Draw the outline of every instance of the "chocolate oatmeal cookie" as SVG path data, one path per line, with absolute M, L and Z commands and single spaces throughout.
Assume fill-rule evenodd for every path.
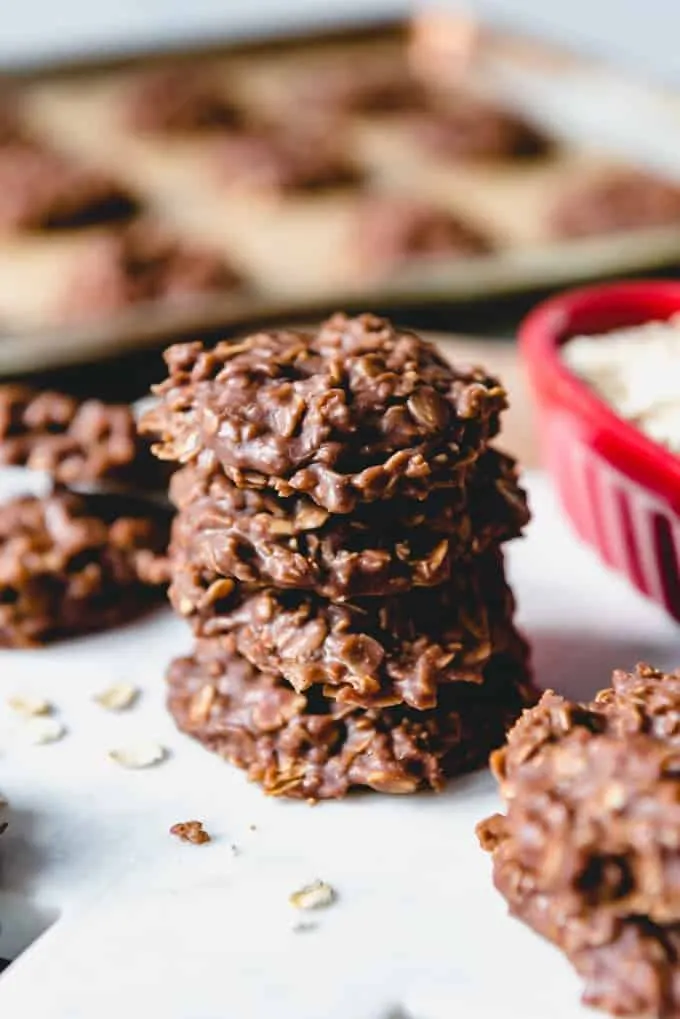
M 427 94 L 421 83 L 411 75 L 405 61 L 376 59 L 372 61 L 361 60 L 357 62 L 331 65 L 300 73 L 289 85 L 286 94 L 286 109 L 295 109 L 297 116 L 323 118 L 326 123 L 330 119 L 349 114 L 376 116 L 392 115 L 424 108 L 427 103 Z
M 213 152 L 216 175 L 225 186 L 259 194 L 283 196 L 299 193 L 317 192 L 357 185 L 362 177 L 360 169 L 350 161 L 340 147 L 326 137 L 261 129 L 243 132 L 222 138 L 215 144 Z
M 366 710 L 352 708 L 325 697 L 318 687 L 299 694 L 272 672 L 259 672 L 237 652 L 232 640 L 219 643 L 203 642 L 192 656 L 175 660 L 168 671 L 169 708 L 179 728 L 248 773 L 250 779 L 258 782 L 272 795 L 309 799 L 339 798 L 355 787 L 368 787 L 381 792 L 411 793 L 422 787 L 441 789 L 446 779 L 479 766 L 502 739 L 506 728 L 535 694 L 527 675 L 524 645 L 489 662 L 483 685 L 451 684 L 443 690 L 437 712 L 417 712 L 405 707 Z
M 124 107 L 124 120 L 135 131 L 164 135 L 187 134 L 232 130 L 243 127 L 244 115 L 215 77 L 199 68 L 177 65 L 152 70 L 137 77 L 131 84 L 125 96 Z
M 621 169 L 569 183 L 555 199 L 549 214 L 549 227 L 552 237 L 569 238 L 677 225 L 680 221 L 680 185 L 640 171 Z
M 464 161 L 481 160 L 492 161 L 533 157 L 545 154 L 550 146 L 546 137 L 520 116 L 469 95 L 460 95 L 449 100 L 446 106 L 411 115 L 405 122 L 414 143 L 428 153 L 445 160 Z
M 667 674 L 641 665 L 632 674 L 614 672 L 613 685 L 587 704 L 573 703 L 547 692 L 536 708 L 526 713 L 511 732 L 506 746 L 491 758 L 506 804 L 506 814 L 492 817 L 478 827 L 483 846 L 493 854 L 494 880 L 515 915 L 559 945 L 586 981 L 585 1001 L 621 1015 L 676 1016 L 680 1010 L 680 877 L 680 673 Z
M 519 486 L 514 461 L 493 449 L 482 454 L 471 470 L 468 485 L 436 491 L 424 500 L 393 499 L 387 516 L 381 503 L 361 504 L 353 514 L 334 516 L 302 495 L 284 499 L 267 489 L 239 489 L 221 473 L 207 476 L 191 464 L 175 473 L 171 482 L 171 496 L 181 511 L 175 519 L 173 544 L 184 549 L 184 556 L 207 577 L 229 577 L 252 586 L 306 589 L 335 600 L 371 595 L 386 595 L 444 583 L 457 568 L 465 569 L 471 556 L 519 535 L 529 516 L 525 495 Z
M 137 202 L 123 187 L 102 173 L 81 166 L 54 151 L 35 144 L 16 143 L 0 147 L 0 231 L 67 229 L 128 218 L 137 211 Z
M 25 129 L 18 114 L 18 98 L 14 95 L 3 91 L 0 95 L 0 147 L 21 142 L 28 142 Z
M 158 437 L 157 456 L 182 463 L 198 462 L 204 471 L 219 467 L 239 487 L 272 488 L 284 498 L 301 493 L 332 513 L 349 513 L 359 503 L 395 497 L 423 498 L 437 487 L 452 487 L 499 429 L 499 415 L 506 405 L 506 394 L 498 381 L 479 368 L 455 368 L 443 359 L 434 346 L 411 333 L 398 331 L 388 321 L 366 314 L 353 319 L 339 313 L 324 323 L 316 333 L 280 332 L 255 334 L 236 344 L 223 342 L 208 351 L 199 343 L 176 344 L 165 353 L 170 378 L 155 388 L 159 404 L 142 419 L 142 430 Z
M 491 241 L 475 228 L 447 210 L 398 196 L 374 195 L 359 203 L 352 232 L 352 250 L 364 273 L 381 276 L 411 261 L 434 258 L 462 258 L 488 253 L 493 247 Z
M 33 390 L 20 384 L 0 385 L 0 464 L 22 466 L 46 472 L 62 484 L 88 484 L 96 482 L 113 482 L 146 489 L 163 487 L 165 473 L 150 453 L 148 443 L 138 436 L 133 411 L 129 405 L 110 405 L 95 399 L 82 401 L 59 392 Z
M 138 221 L 123 229 L 93 237 L 83 253 L 72 280 L 67 283 L 59 310 L 61 319 L 69 322 L 101 317 L 145 302 L 184 302 L 212 293 L 233 291 L 241 286 L 243 282 L 238 272 L 218 255 L 169 235 L 154 224 Z
M 128 620 L 159 598 L 167 579 L 166 553 L 169 519 L 160 509 L 152 513 L 148 504 L 111 496 L 83 496 L 57 489 L 45 498 L 30 496 L 17 498 L 0 506 L 0 645 L 18 647 L 40 644 L 69 635 L 87 633 Z
M 270 588 L 254 591 L 224 578 L 204 577 L 173 549 L 170 598 L 177 612 L 187 619 L 197 637 L 212 639 L 233 633 L 238 650 L 260 670 L 279 672 L 298 692 L 320 684 L 326 694 L 342 703 L 367 707 L 403 703 L 420 710 L 434 708 L 443 685 L 453 682 L 481 683 L 485 666 L 492 655 L 518 639 L 512 623 L 515 601 L 504 579 L 502 557 L 497 551 L 466 564 L 448 583 L 388 598 L 365 598 L 337 604 L 299 591 L 282 591 Z

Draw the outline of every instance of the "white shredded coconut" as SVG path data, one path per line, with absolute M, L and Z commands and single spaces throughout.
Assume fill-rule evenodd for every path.
M 648 436 L 675 452 L 680 452 L 680 314 L 665 322 L 651 322 L 641 326 L 619 329 L 603 335 L 574 337 L 562 347 L 562 354 L 565 362 L 572 371 L 590 386 L 620 415 L 633 423 Z

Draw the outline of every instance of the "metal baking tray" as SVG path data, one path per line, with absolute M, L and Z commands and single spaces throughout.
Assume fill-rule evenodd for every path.
M 0 373 L 15 374 L 86 361 L 222 327 L 231 330 L 256 319 L 309 317 L 337 307 L 382 307 L 478 301 L 592 278 L 662 269 L 680 262 L 680 229 L 674 227 L 556 243 L 541 234 L 546 199 L 560 182 L 630 160 L 655 165 L 680 176 L 680 154 L 654 151 L 669 110 L 664 97 L 619 81 L 568 56 L 491 31 L 482 32 L 469 78 L 472 86 L 523 110 L 561 141 L 547 158 L 483 165 L 441 165 L 422 157 L 393 120 L 364 121 L 353 128 L 352 145 L 378 176 L 391 172 L 391 186 L 450 208 L 481 226 L 497 245 L 492 255 L 412 263 L 384 279 L 366 280 L 352 270 L 352 250 L 346 239 L 358 196 L 347 191 L 270 203 L 227 193 L 205 171 L 205 139 L 178 142 L 135 136 L 122 126 L 117 110 L 132 74 L 164 60 L 207 63 L 237 83 L 241 93 L 265 104 L 306 61 L 317 66 L 384 53 L 404 45 L 406 24 L 392 23 L 357 29 L 212 47 L 32 69 L 10 76 L 24 95 L 26 114 L 35 132 L 62 150 L 113 173 L 139 193 L 154 213 L 177 233 L 237 259 L 255 285 L 247 292 L 211 296 L 189 304 L 139 305 L 100 320 L 60 326 L 50 311 L 50 299 L 73 252 L 89 242 L 89 231 L 18 236 L 0 243 Z M 608 124 L 608 137 L 598 128 L 598 146 L 591 145 L 594 122 Z

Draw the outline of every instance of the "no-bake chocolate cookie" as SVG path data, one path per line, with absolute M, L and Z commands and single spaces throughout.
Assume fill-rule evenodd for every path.
M 257 194 L 281 196 L 324 191 L 356 185 L 360 182 L 362 175 L 358 167 L 349 160 L 340 147 L 323 136 L 288 133 L 262 129 L 239 133 L 221 139 L 215 143 L 213 150 L 215 173 L 220 182 L 229 187 Z
M 18 647 L 43 643 L 69 635 L 87 633 L 130 619 L 158 599 L 168 578 L 165 557 L 168 535 L 168 515 L 160 510 L 152 512 L 149 505 L 111 496 L 80 496 L 59 488 L 46 497 L 22 496 L 0 506 L 0 645 Z
M 439 158 L 456 161 L 489 160 L 505 160 L 532 157 L 544 154 L 548 148 L 548 142 L 540 132 L 519 115 L 468 95 L 461 95 L 448 101 L 446 106 L 411 115 L 406 122 L 411 137 L 418 147 Z
M 549 230 L 554 237 L 569 238 L 676 225 L 680 222 L 680 185 L 640 171 L 623 169 L 618 171 L 609 172 L 568 184 L 555 199 L 549 214 Z
M 447 210 L 396 196 L 376 196 L 365 199 L 358 207 L 352 231 L 352 251 L 363 272 L 380 276 L 402 266 L 406 263 L 431 258 L 461 258 L 488 253 L 492 247 L 491 241 L 475 228 Z
M 281 591 L 269 588 L 254 591 L 224 578 L 205 577 L 174 549 L 170 598 L 177 611 L 189 621 L 196 636 L 211 639 L 233 633 L 238 650 L 260 669 L 282 674 L 298 692 L 319 683 L 327 695 L 351 705 L 384 706 L 403 702 L 422 711 L 434 707 L 443 684 L 456 681 L 482 683 L 484 666 L 493 654 L 518 638 L 512 624 L 515 603 L 504 578 L 502 556 L 495 552 L 464 565 L 449 583 L 388 598 L 365 598 L 337 604 L 300 591 Z
M 515 915 L 562 948 L 586 982 L 585 1001 L 619 1015 L 677 1016 L 680 1009 L 680 673 L 667 674 L 641 665 L 634 673 L 614 672 L 613 685 L 587 704 L 576 704 L 549 692 L 521 718 L 508 737 L 507 745 L 491 758 L 507 811 L 486 820 L 478 829 L 483 846 L 493 854 L 494 880 Z
M 519 485 L 513 460 L 494 450 L 488 450 L 474 463 L 467 486 L 436 491 L 424 500 L 393 499 L 388 515 L 380 503 L 361 504 L 352 514 L 335 516 L 302 495 L 284 499 L 267 489 L 240 489 L 221 473 L 207 476 L 191 465 L 176 472 L 171 481 L 171 497 L 181 511 L 174 523 L 174 544 L 184 549 L 183 555 L 207 577 L 229 577 L 252 586 L 307 589 L 336 600 L 365 595 L 379 596 L 445 582 L 457 568 L 467 569 L 469 557 L 519 535 L 529 516 L 525 495 Z
M 488 663 L 484 685 L 452 684 L 443 690 L 437 711 L 417 712 L 404 706 L 371 710 L 353 709 L 325 697 L 318 687 L 301 694 L 271 672 L 259 672 L 238 653 L 233 643 L 202 643 L 193 656 L 177 659 L 168 670 L 169 708 L 179 728 L 248 773 L 250 779 L 258 782 L 272 795 L 309 799 L 338 798 L 357 786 L 388 793 L 411 793 L 422 787 L 441 789 L 447 779 L 479 766 L 503 737 L 504 729 L 536 695 L 527 677 L 525 646 Z
M 83 253 L 72 280 L 67 285 L 59 309 L 61 319 L 70 322 L 96 318 L 147 302 L 182 302 L 212 293 L 233 291 L 243 283 L 237 270 L 216 254 L 173 237 L 154 225 L 140 221 L 123 229 L 93 237 Z
M 0 230 L 9 231 L 66 229 L 128 218 L 137 210 L 137 202 L 126 189 L 102 173 L 80 166 L 66 157 L 39 145 L 20 143 L 0 147 Z
M 135 131 L 172 135 L 232 130 L 243 126 L 243 113 L 214 76 L 197 68 L 178 65 L 155 69 L 139 76 L 130 85 L 124 97 L 124 121 Z
M 286 92 L 287 108 L 295 110 L 296 116 L 324 118 L 326 122 L 343 115 L 356 114 L 375 116 L 392 115 L 423 108 L 427 102 L 427 95 L 421 83 L 410 74 L 404 61 L 376 59 L 372 62 L 363 60 L 325 66 L 301 73 L 290 83 Z
M 23 466 L 48 473 L 57 481 L 64 484 L 86 484 L 105 481 L 148 489 L 162 486 L 165 474 L 150 454 L 148 443 L 138 436 L 133 412 L 130 406 L 106 404 L 96 399 L 81 400 L 54 391 L 37 391 L 19 384 L 0 385 L 0 464 Z
M 255 334 L 236 344 L 220 343 L 210 351 L 198 343 L 177 344 L 165 353 L 170 377 L 154 389 L 160 402 L 142 421 L 142 430 L 161 439 L 155 449 L 161 458 L 185 463 L 198 462 L 205 471 L 218 467 L 239 487 L 272 488 L 285 498 L 300 492 L 331 512 L 349 513 L 358 503 L 397 496 L 423 498 L 436 487 L 457 485 L 463 472 L 497 431 L 507 395 L 498 381 L 479 368 L 454 368 L 444 360 L 433 345 L 370 314 L 352 318 L 338 313 L 313 333 L 280 332 Z

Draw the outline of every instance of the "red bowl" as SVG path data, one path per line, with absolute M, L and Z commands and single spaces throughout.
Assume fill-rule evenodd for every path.
M 520 346 L 537 401 L 539 433 L 546 465 L 554 479 L 562 502 L 580 537 L 595 547 L 606 564 L 626 575 L 641 592 L 663 605 L 675 618 L 680 620 L 680 458 L 651 440 L 619 416 L 586 385 L 569 370 L 560 355 L 560 346 L 574 335 L 600 333 L 653 320 L 664 320 L 680 312 L 680 282 L 655 281 L 590 287 L 569 292 L 544 302 L 525 319 L 520 328 Z

